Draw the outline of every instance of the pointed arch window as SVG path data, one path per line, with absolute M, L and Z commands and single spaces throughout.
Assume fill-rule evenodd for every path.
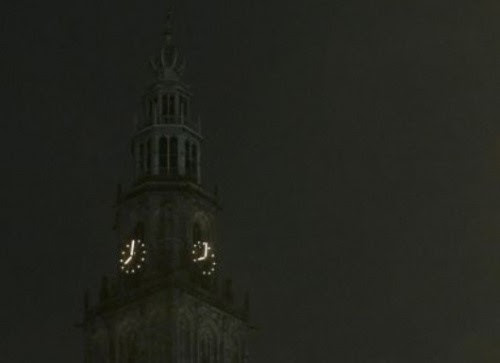
M 211 363 L 210 360 L 210 349 L 208 339 L 206 339 L 206 338 L 202 340 L 201 347 L 201 363 Z
M 166 94 L 162 96 L 162 116 L 167 116 L 168 114 L 169 109 L 168 104 L 168 94 L 167 96 Z
M 169 98 L 169 107 L 168 111 L 169 116 L 175 116 L 175 111 L 176 107 L 175 102 L 175 95 L 170 95 Z
M 139 337 L 136 331 L 127 328 L 127 331 L 121 332 L 118 338 L 118 361 L 125 363 L 135 363 L 140 362 L 144 355 L 143 350 L 139 343 Z
M 132 238 L 134 239 L 143 240 L 144 238 L 144 225 L 142 222 L 138 222 L 135 227 L 133 231 L 133 235 Z
M 148 100 L 146 108 L 147 108 L 147 114 L 148 124 L 154 123 L 156 119 L 158 104 L 158 102 L 156 98 L 153 97 Z
M 137 156 L 139 161 L 139 170 L 141 173 L 144 172 L 144 146 L 145 145 L 141 144 L 139 146 L 139 151 Z
M 230 363 L 240 363 L 241 361 L 241 345 L 238 340 L 234 339 L 233 342 L 232 347 L 231 358 Z
M 122 334 L 119 338 L 118 341 L 118 356 L 121 362 L 122 361 L 126 361 L 127 353 L 127 345 L 126 336 Z
M 159 145 L 158 149 L 159 151 L 159 168 L 160 174 L 162 174 L 166 173 L 167 169 L 167 165 L 168 147 L 168 141 L 166 137 L 161 137 L 159 141 Z
M 147 173 L 151 173 L 152 166 L 151 163 L 152 159 L 151 158 L 151 140 L 148 140 L 146 144 L 146 171 Z
M 186 97 L 181 96 L 179 100 L 180 113 L 182 118 L 184 119 L 187 117 L 188 113 L 188 103 Z
M 184 342 L 183 346 L 183 350 L 184 358 L 186 362 L 190 362 L 191 360 L 191 352 L 192 348 L 191 347 L 192 343 L 191 338 L 191 332 L 189 328 L 190 327 L 186 327 L 183 333 Z
M 193 243 L 195 243 L 199 241 L 203 241 L 203 235 L 201 227 L 199 223 L 195 223 L 193 227 Z
M 191 174 L 193 178 L 197 179 L 198 158 L 198 152 L 197 145 L 195 144 L 192 145 L 191 155 L 192 163 L 191 161 L 192 167 L 192 169 Z
M 176 137 L 172 137 L 170 140 L 170 148 L 169 152 L 170 160 L 169 159 L 170 167 L 170 171 L 172 175 L 177 175 L 178 171 L 178 141 Z
M 137 334 L 134 332 L 132 332 L 128 335 L 127 340 L 127 358 L 126 362 L 129 363 L 136 363 L 139 355 L 138 348 Z
M 184 145 L 185 167 L 185 172 L 186 176 L 190 176 L 191 174 L 191 161 L 190 148 L 190 144 L 188 140 L 186 140 Z
M 146 108 L 146 115 L 148 120 L 151 121 L 152 121 L 153 117 L 153 107 L 154 109 L 153 103 L 153 99 L 149 99 L 148 101 L 147 99 L 145 110 Z
M 181 361 L 184 363 L 191 363 L 192 361 L 193 342 L 192 337 L 192 330 L 189 322 L 187 319 L 183 318 L 180 323 L 179 337 L 181 342 Z
M 165 119 L 167 123 L 171 122 L 172 117 L 175 116 L 175 95 L 173 94 L 164 94 L 161 99 L 162 101 L 162 117 Z
M 166 212 L 166 206 L 162 205 L 159 210 L 157 216 L 157 221 L 156 236 L 159 240 L 165 238 L 166 232 L 166 217 L 167 219 Z
M 107 334 L 101 332 L 94 337 L 92 342 L 91 353 L 91 357 L 92 357 L 91 361 L 97 363 L 106 363 L 108 358 L 107 341 Z
M 216 340 L 214 334 L 208 332 L 202 336 L 200 349 L 201 363 L 215 363 L 217 358 L 217 350 L 216 352 L 217 347 Z

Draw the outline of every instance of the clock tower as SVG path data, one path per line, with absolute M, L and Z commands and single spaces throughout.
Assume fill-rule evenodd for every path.
M 219 208 L 217 196 L 206 191 L 202 185 L 201 164 L 202 136 L 200 124 L 193 115 L 191 89 L 183 80 L 185 60 L 173 41 L 171 18 L 169 14 L 163 45 L 158 55 L 150 62 L 156 77 L 142 97 L 142 105 L 131 144 L 135 170 L 132 185 L 124 190 L 118 188 L 114 229 L 116 233 L 116 275 L 102 278 L 98 299 L 90 299 L 89 294 L 85 294 L 83 327 L 84 335 L 84 363 L 248 363 L 248 337 L 251 328 L 248 321 L 248 295 L 238 302 L 234 298 L 230 279 L 221 283 L 218 279 L 218 251 L 221 247 L 217 240 L 216 219 Z

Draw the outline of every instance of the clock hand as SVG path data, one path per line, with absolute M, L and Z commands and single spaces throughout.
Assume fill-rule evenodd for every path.
M 204 248 L 204 254 L 203 256 L 198 258 L 198 261 L 201 261 L 206 259 L 208 255 L 208 244 L 207 242 L 203 242 Z
M 131 242 L 130 253 L 129 257 L 124 261 L 124 265 L 127 265 L 132 259 L 134 254 L 135 244 L 135 240 L 132 240 Z
M 130 256 L 133 256 L 135 247 L 135 240 L 132 240 L 131 245 L 130 252 Z

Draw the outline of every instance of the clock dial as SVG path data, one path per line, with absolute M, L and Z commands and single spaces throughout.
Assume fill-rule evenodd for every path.
M 142 240 L 138 239 L 133 239 L 130 241 L 125 243 L 122 248 L 120 254 L 120 258 L 119 262 L 121 271 L 127 274 L 134 274 L 142 270 L 146 259 L 146 248 L 145 244 Z
M 192 251 L 192 260 L 195 265 L 199 268 L 202 274 L 207 276 L 212 275 L 215 271 L 216 262 L 215 261 L 215 255 L 212 247 L 209 242 L 198 241 L 193 244 Z

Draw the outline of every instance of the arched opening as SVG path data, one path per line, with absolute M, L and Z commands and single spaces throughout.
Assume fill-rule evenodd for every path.
M 182 96 L 181 95 L 179 101 L 180 111 L 180 115 L 182 120 L 184 120 L 187 118 L 188 114 L 188 103 L 186 98 Z
M 203 242 L 204 240 L 204 238 L 201 226 L 199 222 L 196 222 L 193 227 L 193 243 L 195 243 L 199 241 Z
M 108 363 L 108 347 L 107 334 L 101 332 L 97 334 L 93 337 L 91 351 L 91 359 L 92 363 Z
M 185 175 L 189 177 L 191 174 L 191 159 L 190 148 L 190 144 L 188 140 L 186 140 L 184 146 L 185 166 Z
M 165 238 L 166 234 L 166 214 L 165 207 L 161 206 L 159 213 L 158 211 L 157 226 L 157 239 L 161 239 Z
M 137 156 L 139 163 L 139 172 L 142 174 L 144 171 L 144 145 L 142 144 L 140 144 L 139 147 L 138 155 Z
M 147 340 L 149 347 L 147 356 L 148 360 L 142 360 L 138 363 L 146 362 L 151 363 L 159 363 L 165 361 L 161 359 L 165 359 L 168 342 L 168 330 L 165 325 L 164 317 L 160 314 L 155 313 L 149 317 L 149 321 L 147 322 L 148 330 L 146 334 Z
M 168 95 L 164 94 L 162 97 L 162 116 L 164 117 L 168 115 Z
M 195 144 L 192 145 L 192 151 L 191 149 L 192 154 L 191 159 L 192 157 L 192 169 L 191 176 L 195 179 L 197 179 L 197 175 L 198 159 L 198 154 L 197 145 Z
M 126 362 L 127 356 L 127 345 L 126 336 L 124 335 L 120 335 L 118 341 L 118 350 L 117 354 L 120 362 L 121 361 Z
M 200 343 L 200 353 L 201 363 L 215 363 L 217 358 L 217 346 L 215 336 L 212 332 L 207 332 L 202 335 Z
M 189 322 L 186 318 L 181 318 L 179 324 L 179 332 L 180 348 L 181 362 L 187 363 L 191 363 L 193 354 L 193 342 L 192 331 L 191 326 Z
M 127 343 L 126 341 L 127 349 L 127 358 L 126 362 L 129 363 L 137 363 L 138 355 L 139 357 L 137 335 L 135 332 L 131 332 L 127 337 Z
M 158 115 L 158 104 L 159 102 L 157 98 L 156 97 L 153 99 L 152 106 L 152 123 L 157 123 Z
M 144 225 L 142 222 L 138 222 L 135 227 L 132 234 L 132 239 L 140 240 L 144 240 Z
M 159 141 L 159 170 L 160 174 L 165 174 L 167 170 L 167 166 L 168 146 L 168 141 L 166 137 L 161 137 Z
M 123 330 L 120 331 L 118 337 L 117 361 L 125 363 L 137 363 L 140 355 L 140 351 L 138 335 L 134 327 L 129 326 L 127 327 L 123 327 Z
M 241 345 L 238 340 L 235 339 L 233 340 L 231 358 L 230 363 L 241 363 Z
M 152 99 L 151 97 L 147 103 L 146 110 L 147 118 L 146 116 L 147 122 L 147 124 L 150 124 L 155 123 L 157 111 L 158 104 L 157 99 L 153 97 Z
M 178 171 L 178 142 L 176 137 L 172 137 L 170 140 L 170 154 L 169 152 L 170 160 L 170 171 L 171 175 L 177 175 Z
M 175 116 L 175 95 L 170 95 L 169 98 L 169 110 L 168 112 L 169 116 Z
M 148 140 L 146 144 L 146 171 L 147 173 L 151 173 L 151 167 L 152 169 L 151 160 L 151 140 Z

